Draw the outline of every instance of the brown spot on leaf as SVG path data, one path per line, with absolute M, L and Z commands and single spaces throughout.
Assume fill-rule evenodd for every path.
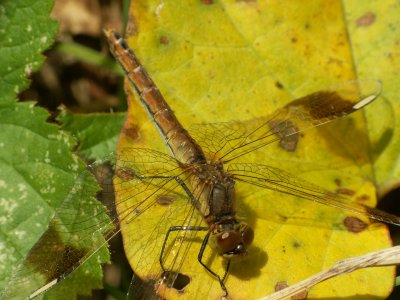
M 297 38 L 296 37 L 292 37 L 291 40 L 292 43 L 297 43 Z
M 173 196 L 169 195 L 157 195 L 156 198 L 157 203 L 163 206 L 167 206 L 171 204 L 175 199 Z
M 301 242 L 296 240 L 296 241 L 293 242 L 293 247 L 296 248 L 296 249 L 301 247 L 302 246 Z
M 135 127 L 123 127 L 123 131 L 125 135 L 133 139 L 137 139 L 139 135 L 138 134 L 138 129 Z
M 135 178 L 136 176 L 133 170 L 126 168 L 120 167 L 116 167 L 115 175 L 121 179 L 125 181 L 129 181 Z
M 354 233 L 358 233 L 364 230 L 368 225 L 364 222 L 358 218 L 353 216 L 349 216 L 344 219 L 343 223 L 347 230 Z
M 359 27 L 365 27 L 369 26 L 375 22 L 376 16 L 375 14 L 371 12 L 368 12 L 356 20 L 356 26 Z
M 307 299 L 308 293 L 308 292 L 309 291 L 305 290 L 301 292 L 300 292 L 297 294 L 291 297 L 292 300 L 303 300 Z
M 277 81 L 276 80 L 275 85 L 278 89 L 283 89 L 284 87 L 281 82 Z
M 342 183 L 340 179 L 336 178 L 338 179 L 335 179 L 334 181 L 337 186 L 341 186 Z
M 346 188 L 339 188 L 335 191 L 339 194 L 341 194 L 351 196 L 355 195 L 356 192 L 353 190 Z
M 296 150 L 298 142 L 300 136 L 298 132 L 297 133 L 298 129 L 294 123 L 289 120 L 271 120 L 268 124 L 270 127 L 272 132 L 277 135 L 280 140 L 279 144 L 281 148 L 289 152 L 293 152 Z
M 161 36 L 160 39 L 160 44 L 167 45 L 169 44 L 169 39 L 165 36 Z
M 214 1 L 212 0 L 201 0 L 202 3 L 206 5 L 210 5 L 214 3 Z
M 288 284 L 286 282 L 282 281 L 281 282 L 277 282 L 275 286 L 275 291 L 279 291 L 284 289 L 284 288 L 288 287 Z
M 292 296 L 291 299 L 294 300 L 303 300 L 307 299 L 308 293 L 308 291 L 306 290 Z M 284 281 L 280 281 L 282 282 L 277 282 L 275 286 L 275 292 L 282 290 L 288 287 L 289 285 Z
M 356 198 L 356 200 L 361 202 L 368 201 L 370 199 L 369 195 L 363 194 L 365 195 L 361 195 Z
M 298 142 L 299 136 L 299 134 L 297 133 L 292 135 L 291 135 L 281 139 L 280 143 L 280 147 L 289 152 L 293 152 L 296 150 Z

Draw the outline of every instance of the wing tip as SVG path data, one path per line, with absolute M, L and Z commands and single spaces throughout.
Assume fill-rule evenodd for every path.
M 354 104 L 352 108 L 355 110 L 358 110 L 363 108 L 369 104 L 376 100 L 381 93 L 382 89 L 382 82 L 379 80 L 371 79 L 367 79 L 365 80 L 359 80 L 355 81 L 358 82 L 359 86 L 364 95 L 361 99 Z
M 371 94 L 373 95 L 369 95 L 363 98 L 354 105 L 353 106 L 352 108 L 355 110 L 358 110 L 366 106 L 375 100 L 379 95 L 380 94 Z

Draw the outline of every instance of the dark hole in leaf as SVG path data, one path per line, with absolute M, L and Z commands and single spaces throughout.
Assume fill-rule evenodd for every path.
M 184 274 L 171 271 L 166 271 L 162 273 L 162 278 L 165 278 L 167 286 L 171 288 L 173 288 L 179 291 L 183 291 L 183 290 L 190 282 L 190 277 Z

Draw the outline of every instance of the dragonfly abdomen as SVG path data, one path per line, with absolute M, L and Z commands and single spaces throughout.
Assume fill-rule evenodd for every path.
M 182 126 L 178 120 L 153 81 L 149 76 L 144 68 L 132 50 L 128 46 L 122 37 L 117 33 L 111 30 L 106 30 L 105 33 L 110 42 L 110 48 L 113 54 L 120 63 L 127 77 L 139 95 L 142 105 L 144 106 L 165 140 L 170 150 L 176 159 L 183 164 L 188 164 L 205 161 L 205 157 L 202 150 L 190 135 Z

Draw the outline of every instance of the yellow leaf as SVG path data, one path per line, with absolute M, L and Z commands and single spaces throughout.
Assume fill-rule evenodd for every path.
M 400 175 L 399 152 L 400 146 L 399 135 L 400 125 L 397 121 L 399 114 L 398 95 L 400 62 L 398 58 L 400 54 L 399 41 L 400 21 L 398 17 L 400 10 L 400 3 L 396 1 L 363 1 L 361 6 L 358 1 L 345 1 L 347 23 L 353 50 L 354 60 L 359 76 L 380 79 L 383 83 L 384 88 L 380 103 L 373 109 L 365 111 L 368 122 L 368 134 L 371 145 L 370 149 L 373 160 L 373 171 L 379 195 L 383 195 L 391 189 L 398 186 Z
M 293 99 L 336 83 L 362 77 L 366 73 L 360 73 L 362 60 L 354 64 L 354 53 L 349 41 L 348 26 L 343 16 L 353 14 L 341 1 L 183 1 L 164 1 L 148 0 L 134 2 L 131 9 L 132 31 L 128 41 L 183 125 L 188 129 L 192 123 L 207 122 L 238 121 L 270 114 Z M 238 213 L 255 231 L 255 240 L 245 260 L 233 262 L 225 283 L 231 299 L 253 299 L 272 293 L 279 282 L 292 284 L 329 266 L 341 259 L 388 247 L 390 240 L 386 227 L 380 224 L 372 224 L 366 229 L 354 233 L 344 224 L 350 213 L 271 191 L 263 190 L 237 183 Z M 360 112 L 320 128 L 303 132 L 295 152 L 285 151 L 276 143 L 246 157 L 241 161 L 262 163 L 283 169 L 331 191 L 353 194 L 352 199 L 371 206 L 375 206 L 374 189 L 365 120 Z M 184 224 L 185 214 L 191 207 L 180 190 L 171 198 L 163 196 L 176 186 L 176 182 L 165 185 L 156 201 L 165 205 L 151 205 L 123 229 L 125 252 L 136 274 L 145 279 L 153 279 L 161 273 L 159 257 L 169 227 Z M 190 282 L 181 293 L 165 286 L 162 295 L 168 299 L 217 299 L 224 294 L 217 280 L 206 271 L 196 259 L 206 232 L 190 232 L 180 248 L 165 249 L 167 253 L 179 259 L 175 263 L 170 257 L 161 258 L 165 264 L 182 265 L 180 272 L 190 277 Z M 129 100 L 129 115 L 119 142 L 120 155 L 128 167 L 131 159 L 156 160 L 174 164 L 162 154 L 123 149 L 146 147 L 168 154 L 168 149 L 137 98 Z M 384 297 L 390 292 L 393 280 L 393 267 L 359 271 L 333 279 L 315 287 L 309 293 L 310 298 L 331 298 L 355 296 L 359 294 Z M 208 244 L 203 259 L 213 271 L 222 276 L 227 262 Z M 122 181 L 116 193 L 141 193 L 140 187 L 131 187 L 126 192 Z M 117 203 L 118 211 L 127 212 L 131 208 L 128 200 Z M 195 211 L 192 217 L 199 226 L 206 226 Z M 378 101 L 365 109 L 373 111 L 382 104 Z M 187 251 L 185 255 L 172 252 L 176 250 Z M 366 78 L 381 79 L 367 74 Z M 150 197 L 154 189 L 144 194 Z M 173 205 L 180 206 L 178 210 L 172 210 Z M 175 238 L 183 233 L 173 232 Z

